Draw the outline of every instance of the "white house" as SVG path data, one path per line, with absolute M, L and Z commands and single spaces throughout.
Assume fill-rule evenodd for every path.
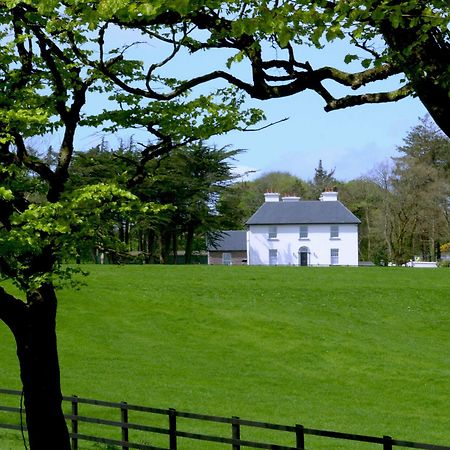
M 337 192 L 324 192 L 318 201 L 304 201 L 297 197 L 282 197 L 277 193 L 265 193 L 265 202 L 247 222 L 247 265 L 285 265 L 318 266 L 341 265 L 358 266 L 358 225 L 361 221 L 347 209 L 337 198 Z

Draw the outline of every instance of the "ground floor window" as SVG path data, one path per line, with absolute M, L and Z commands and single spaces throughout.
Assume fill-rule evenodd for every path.
M 277 265 L 278 263 L 278 254 L 276 249 L 269 249 L 269 265 Z
M 331 265 L 338 265 L 339 263 L 339 249 L 331 249 L 331 262 L 330 260 Z
M 232 258 L 231 253 L 223 253 L 222 256 L 222 263 L 225 265 L 231 265 L 232 263 Z

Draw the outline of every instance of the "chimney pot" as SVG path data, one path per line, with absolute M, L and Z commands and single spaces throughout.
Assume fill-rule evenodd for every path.
M 338 199 L 338 192 L 332 191 L 326 191 L 322 193 L 319 199 L 321 201 L 337 201 Z
M 300 201 L 300 197 L 296 196 L 283 196 L 282 199 L 283 202 L 293 202 Z
M 279 193 L 276 193 L 268 192 L 264 194 L 265 200 L 265 202 L 279 202 L 280 197 Z

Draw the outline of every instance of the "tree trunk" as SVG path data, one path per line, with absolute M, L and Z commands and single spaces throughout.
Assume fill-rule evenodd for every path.
M 143 252 L 145 248 L 144 236 L 142 232 L 143 231 L 138 231 L 137 236 L 137 248 L 138 252 Z
M 128 252 L 129 251 L 131 250 L 130 243 L 130 224 L 128 220 L 125 221 L 124 240 L 125 245 L 126 244 Z
M 169 259 L 171 243 L 171 237 L 172 235 L 170 230 L 168 231 L 162 231 L 160 235 L 160 248 L 161 246 L 160 253 L 160 260 L 161 264 L 167 264 Z
M 171 237 L 172 237 L 172 248 L 173 260 L 173 264 L 177 264 L 178 262 L 178 247 L 177 234 L 176 230 L 174 230 Z
M 146 258 L 146 262 L 150 263 L 154 263 L 155 255 L 156 235 L 155 231 L 151 229 L 148 233 L 147 237 L 146 246 L 147 244 L 146 251 L 147 255 Z
M 62 410 L 62 398 L 56 334 L 56 316 L 57 302 L 54 288 L 50 285 L 45 285 L 29 296 L 27 304 L 7 294 L 4 290 L 0 290 L 0 318 L 6 323 L 13 333 L 17 344 L 17 351 L 20 367 L 20 374 L 23 386 L 25 408 L 30 450 L 46 450 L 51 449 L 70 450 L 70 443 L 69 434 Z
M 185 264 L 191 264 L 192 260 L 193 241 L 195 229 L 195 225 L 191 222 L 189 222 L 187 226 L 186 238 L 185 249 Z
M 368 205 L 367 207 L 366 205 L 365 209 L 367 236 L 367 261 L 371 261 L 372 259 L 372 254 L 371 237 L 372 229 L 371 231 L 370 217 L 370 213 Z

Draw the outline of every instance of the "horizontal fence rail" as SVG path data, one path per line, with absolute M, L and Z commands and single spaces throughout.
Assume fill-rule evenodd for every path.
M 63 396 L 63 406 L 70 407 L 70 413 L 64 414 L 69 424 L 72 450 L 79 450 L 79 441 L 87 441 L 109 445 L 125 449 L 160 450 L 178 450 L 179 444 L 185 440 L 200 441 L 222 444 L 221 448 L 227 448 L 233 450 L 240 450 L 244 448 L 253 448 L 279 450 L 313 449 L 304 441 L 307 435 L 347 441 L 354 441 L 381 445 L 379 450 L 392 450 L 394 446 L 430 450 L 450 450 L 450 446 L 436 445 L 394 439 L 389 436 L 378 437 L 306 428 L 301 425 L 283 425 L 242 419 L 238 417 L 221 417 L 178 411 L 174 409 L 162 409 L 129 404 L 124 402 L 117 403 L 71 396 Z M 271 430 L 288 434 L 292 445 L 283 445 L 253 441 L 241 437 L 249 429 L 259 429 Z M 222 436 L 181 430 L 179 426 L 179 419 L 183 420 L 183 427 L 187 426 L 184 418 L 190 421 L 205 422 L 228 425 L 228 436 Z M 20 407 L 10 406 L 4 406 L 0 400 L 0 411 L 12 420 L 16 419 L 16 423 L 4 423 L 0 421 L 0 429 L 26 431 L 25 419 L 21 420 L 23 411 Z M 83 424 L 93 424 L 102 427 L 109 427 L 117 431 L 117 438 L 105 437 L 79 432 Z M 130 412 L 138 412 L 150 416 L 159 416 L 164 418 L 165 426 L 155 426 L 142 423 L 135 423 L 129 420 Z M 82 405 L 88 405 L 101 408 L 106 408 L 115 415 L 116 420 L 81 414 L 80 410 Z M 145 440 L 151 439 L 151 435 L 165 436 L 166 446 L 162 447 L 131 440 L 130 435 L 134 431 L 145 433 Z M 20 399 L 22 392 L 20 391 L 0 388 L 0 394 Z

